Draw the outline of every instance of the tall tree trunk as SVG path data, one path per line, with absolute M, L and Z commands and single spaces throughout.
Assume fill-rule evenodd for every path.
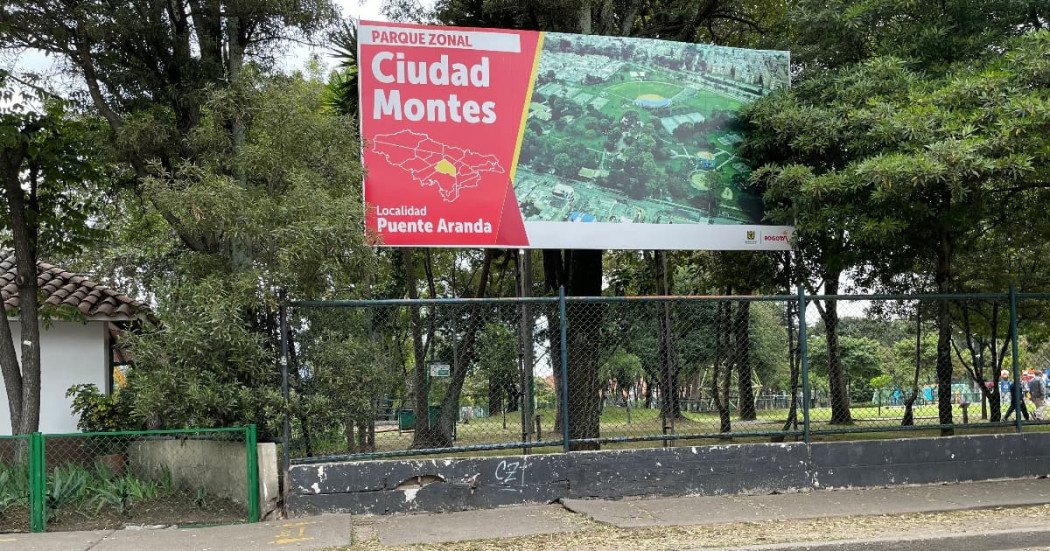
M 289 372 L 292 378 L 291 383 L 296 390 L 298 395 L 301 400 L 307 395 L 312 393 L 312 390 L 307 389 L 299 368 L 297 350 L 292 339 L 292 330 L 290 324 L 285 324 L 287 325 L 285 338 L 288 338 Z M 304 451 L 306 457 L 313 457 L 312 438 L 312 433 L 310 429 L 308 420 L 305 415 L 300 414 L 299 419 L 300 429 L 303 435 Z
M 579 8 L 578 15 L 578 25 L 580 34 L 588 35 L 592 33 L 592 7 L 589 0 L 583 0 Z
M 433 445 L 429 440 L 429 391 L 427 384 L 426 348 L 423 339 L 423 330 L 420 309 L 417 305 L 409 307 L 412 338 L 414 367 L 413 372 L 413 390 L 414 394 L 413 407 L 415 419 L 413 434 L 412 448 L 427 448 Z M 406 291 L 409 299 L 415 300 L 419 299 L 417 278 L 413 255 L 413 248 L 403 248 L 400 253 L 406 276 Z
M 915 355 L 915 362 L 911 384 L 910 392 L 904 399 L 905 410 L 902 419 L 901 426 L 914 426 L 914 404 L 919 394 L 919 388 L 918 384 L 922 362 L 921 352 L 922 334 L 922 328 L 921 307 L 916 310 L 916 332 Z
M 600 304 L 571 304 L 567 309 L 567 337 L 568 377 L 567 386 L 569 405 L 569 430 L 571 439 L 599 438 L 601 408 L 599 371 L 600 363 L 602 310 Z M 602 250 L 567 250 L 563 251 L 543 250 L 545 280 L 549 291 L 557 291 L 559 286 L 564 286 L 568 296 L 597 296 L 601 294 L 602 278 Z M 573 444 L 571 450 L 599 449 L 597 443 Z
M 739 402 L 739 420 L 744 421 L 756 420 L 755 399 L 752 384 L 752 367 L 751 363 L 749 330 L 750 322 L 750 302 L 740 301 L 737 307 L 735 327 L 735 355 L 737 371 Z
M 569 424 L 571 439 L 596 438 L 600 437 L 600 382 L 599 377 L 601 342 L 602 308 L 600 304 L 578 304 L 567 311 L 568 333 L 568 390 L 570 403 Z M 570 259 L 567 292 L 575 296 L 597 296 L 601 294 L 602 268 L 602 251 L 588 250 L 573 250 Z M 571 450 L 592 450 L 600 448 L 598 443 L 572 444 Z
M 357 445 L 358 453 L 370 453 L 376 451 L 370 442 L 369 437 L 369 421 L 364 418 L 357 419 L 357 433 L 358 443 Z
M 660 394 L 661 398 L 660 415 L 665 425 L 670 421 L 681 419 L 681 408 L 679 396 L 678 373 L 674 344 L 672 314 L 672 304 L 668 301 L 662 301 L 657 306 L 657 328 Z M 657 251 L 652 256 L 654 268 L 656 288 L 659 294 L 666 296 L 671 295 L 671 287 L 667 270 L 666 251 Z
M 728 357 L 731 346 L 731 331 L 732 309 L 731 302 L 718 302 L 718 320 L 716 324 L 716 351 L 712 377 L 712 394 L 715 406 L 719 416 L 720 426 L 720 432 L 727 433 L 731 431 L 731 424 L 729 398 L 729 385 L 731 377 L 730 363 Z
M 911 381 L 911 388 L 909 394 L 904 399 L 904 413 L 902 419 L 901 426 L 914 426 L 914 404 L 919 395 L 919 388 L 918 384 L 921 367 L 921 350 L 917 348 L 916 361 L 915 367 L 913 371 L 913 377 Z M 917 347 L 921 341 L 921 332 L 917 334 Z
M 523 434 L 522 441 L 532 441 L 534 430 L 534 403 L 533 399 L 534 379 L 534 343 L 533 336 L 534 322 L 532 310 L 530 304 L 520 304 L 520 320 L 518 330 L 519 348 L 521 412 Z M 520 297 L 525 298 L 532 296 L 532 250 L 527 250 L 517 256 L 518 293 Z
M 454 359 L 447 389 L 439 408 L 436 426 L 431 426 L 429 439 L 435 447 L 448 447 L 452 445 L 455 425 L 458 413 L 460 398 L 469 368 L 473 363 L 476 350 L 476 338 L 488 311 L 488 307 L 481 305 L 471 305 L 468 311 L 467 326 L 463 334 Z M 496 257 L 496 250 L 486 250 L 474 298 L 482 298 L 486 296 L 493 261 Z
M 489 411 L 491 412 L 504 411 L 503 396 L 504 398 L 504 386 L 503 382 L 495 379 L 490 376 L 487 387 Z
M 953 425 L 952 392 L 951 388 L 953 367 L 951 360 L 951 316 L 948 301 L 938 301 L 937 318 L 938 335 L 936 369 L 938 388 L 938 416 L 940 425 Z M 950 232 L 943 227 L 940 231 L 940 245 L 938 249 L 935 279 L 938 293 L 945 294 L 950 292 L 953 244 Z M 941 432 L 942 436 L 949 436 L 955 433 L 952 428 L 942 428 Z M 950 195 L 946 192 L 943 201 L 950 202 Z M 947 205 L 941 209 L 947 210 Z
M 5 311 L 0 322 L 0 362 L 9 400 L 12 434 L 29 434 L 38 430 L 40 414 L 40 326 L 38 312 L 37 255 L 37 235 L 38 213 L 29 210 L 36 210 L 35 183 L 31 181 L 29 197 L 23 189 L 20 175 L 29 142 L 21 141 L 17 145 L 0 150 L 0 171 L 14 249 L 17 293 L 19 298 L 19 315 L 21 350 L 21 363 L 16 356 L 12 331 Z M 30 179 L 35 180 L 37 171 L 30 167 Z
M 552 371 L 554 383 L 555 407 L 553 431 L 558 434 L 562 432 L 563 414 L 563 409 L 562 405 L 563 397 L 562 389 L 564 384 L 561 371 L 561 320 L 558 304 L 553 304 L 545 308 L 546 313 L 549 356 L 551 360 Z
M 850 407 L 850 403 L 844 370 L 841 360 L 838 330 L 839 319 L 836 300 L 825 300 L 822 314 L 826 329 L 829 385 L 831 406 L 831 415 L 830 424 L 841 425 L 853 425 Z M 826 295 L 837 295 L 839 290 L 839 271 L 833 271 L 824 277 L 823 284 Z
M 798 417 L 798 412 L 800 369 L 800 348 L 796 342 L 797 332 L 796 334 L 795 317 L 797 313 L 795 304 L 792 300 L 787 306 L 785 314 L 788 337 L 790 402 L 788 415 L 783 426 L 784 431 L 797 429 Z M 773 439 L 775 441 L 783 441 L 783 437 Z
M 643 0 L 629 0 L 629 2 L 626 14 L 621 22 L 620 36 L 626 37 L 631 35 L 639 12 L 643 4 Z

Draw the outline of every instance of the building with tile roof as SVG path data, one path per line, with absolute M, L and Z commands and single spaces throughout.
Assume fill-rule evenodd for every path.
M 112 392 L 114 367 L 129 362 L 127 352 L 115 347 L 116 336 L 132 324 L 146 321 L 150 315 L 149 309 L 144 303 L 93 281 L 86 277 L 44 262 L 37 262 L 37 271 L 41 310 L 55 313 L 41 328 L 41 410 L 40 431 L 47 433 L 77 432 L 77 419 L 70 410 L 72 399 L 65 396 L 67 389 L 76 384 L 94 384 L 103 392 Z M 21 329 L 16 312 L 19 306 L 16 282 L 15 256 L 12 251 L 0 251 L 0 294 L 10 323 L 16 350 L 20 354 Z M 0 434 L 11 434 L 9 411 L 5 392 L 0 394 Z

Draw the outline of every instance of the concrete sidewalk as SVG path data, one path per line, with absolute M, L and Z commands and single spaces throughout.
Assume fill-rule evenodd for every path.
M 756 496 L 705 496 L 617 500 L 565 500 L 562 505 L 512 507 L 485 511 L 354 518 L 355 541 L 374 539 L 387 546 L 510 537 L 532 533 L 562 533 L 583 529 L 580 517 L 622 528 L 634 528 L 658 526 L 689 526 L 743 522 L 758 522 L 780 519 L 799 519 L 911 513 L 925 513 L 1045 504 L 1050 503 L 1050 479 L 1029 479 L 943 485 L 853 490 L 840 490 Z
M 594 521 L 626 529 L 659 526 L 697 526 L 790 519 L 801 519 L 909 513 L 926 513 L 1050 504 L 1050 479 L 1025 479 L 975 483 L 858 490 L 843 490 L 759 496 L 715 496 L 619 500 L 568 500 L 563 504 L 511 507 L 501 509 L 435 514 L 376 516 L 331 515 L 255 524 L 193 529 L 167 529 L 0 535 L 0 551 L 52 551 L 65 550 L 118 551 L 147 549 L 179 550 L 318 549 L 364 543 L 368 547 L 447 542 L 573 532 L 593 527 Z M 856 542 L 858 550 L 874 542 Z M 1050 543 L 1050 528 L 1045 536 Z
M 36 534 L 0 534 L 0 551 L 132 551 L 153 550 L 157 551 L 226 550 L 247 551 L 256 549 L 309 550 L 350 545 L 351 517 L 347 515 L 325 515 L 316 517 L 252 524 L 180 529 L 154 529 L 78 532 L 56 532 Z

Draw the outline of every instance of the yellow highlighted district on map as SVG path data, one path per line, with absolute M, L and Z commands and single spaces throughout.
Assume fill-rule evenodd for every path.
M 437 163 L 434 168 L 438 173 L 445 174 L 452 177 L 455 177 L 457 173 L 455 166 L 446 159 L 443 159 Z

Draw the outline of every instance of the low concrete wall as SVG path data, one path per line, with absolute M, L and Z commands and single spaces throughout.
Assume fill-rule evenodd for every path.
M 196 439 L 137 441 L 130 444 L 128 451 L 128 466 L 137 477 L 157 480 L 164 476 L 165 471 L 169 472 L 175 485 L 195 490 L 202 487 L 211 495 L 229 499 L 246 506 L 247 497 L 246 448 L 244 442 L 234 442 Z M 276 443 L 261 443 L 257 445 L 259 470 L 259 496 L 260 518 L 265 518 L 277 508 L 279 494 Z
M 335 512 L 376 514 L 415 511 L 451 511 L 553 501 L 564 498 L 619 498 L 644 495 L 648 496 L 758 494 L 844 487 L 862 487 L 968 481 L 1036 476 L 1050 474 L 1050 433 L 1018 434 L 803 444 L 744 444 L 467 459 L 348 462 L 292 466 L 290 491 L 285 501 L 291 516 Z
M 138 441 L 131 444 L 128 450 L 129 467 L 136 476 L 155 480 L 164 476 L 164 471 L 170 472 L 173 483 L 177 486 L 194 490 L 203 487 L 208 494 L 229 499 L 240 504 L 246 504 L 246 487 L 247 481 L 245 447 L 244 442 L 232 442 L 190 439 L 184 440 L 172 439 L 170 440 Z

